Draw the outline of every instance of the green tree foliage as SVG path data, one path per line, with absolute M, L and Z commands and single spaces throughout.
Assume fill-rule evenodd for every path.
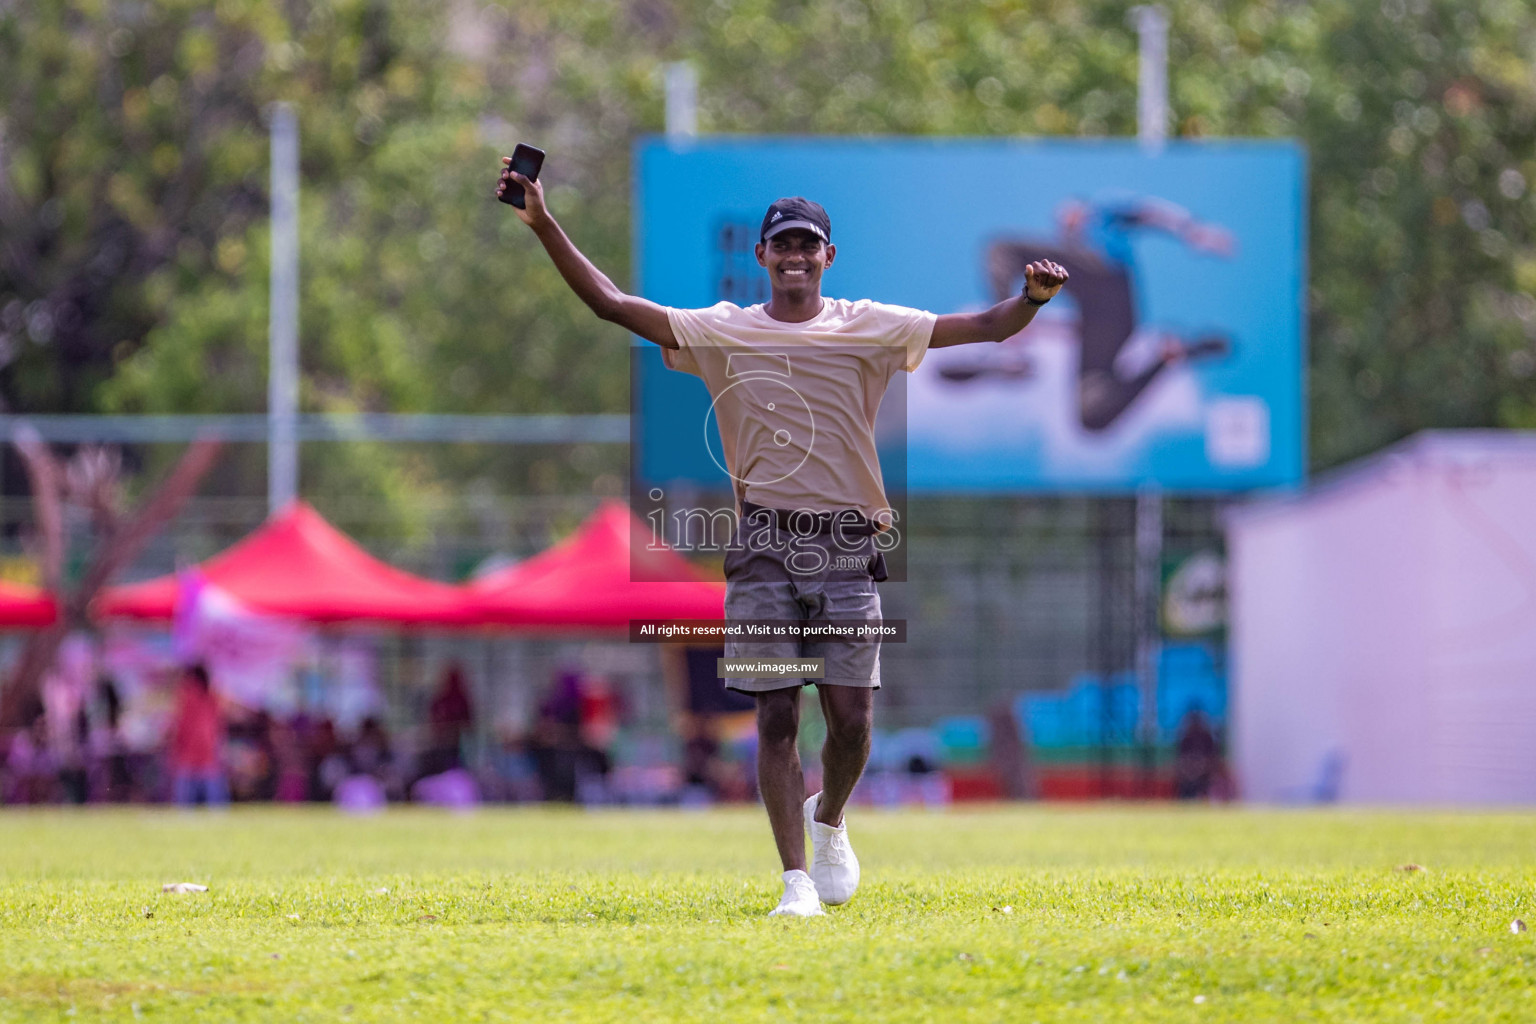
M 332 182 L 355 166 L 386 119 L 431 108 L 438 83 L 437 20 L 426 8 L 355 3 L 306 5 L 295 17 L 258 0 L 220 0 L 218 4 L 46 2 L 0 7 L 0 95 L 3 99 L 3 172 L 0 176 L 0 296 L 7 364 L 1 385 L 7 406 L 20 411 L 88 411 L 99 406 L 99 386 L 179 309 L 182 299 L 243 275 L 247 261 L 246 232 L 266 219 L 268 148 L 263 114 L 273 100 L 290 100 L 305 109 L 304 175 Z M 220 309 L 219 322 L 264 340 L 264 301 L 255 309 Z
M 578 244 L 621 283 L 628 277 L 631 144 L 662 126 L 660 64 L 686 58 L 700 68 L 703 131 L 734 133 L 1126 136 L 1135 130 L 1136 41 L 1121 4 L 806 0 L 524 0 L 499 6 L 346 0 L 285 4 L 43 0 L 0 7 L 0 353 L 0 397 L 22 410 L 260 411 L 265 405 L 267 103 L 286 98 L 300 110 L 304 194 L 301 329 L 304 409 L 470 412 L 622 411 L 628 397 L 623 334 L 592 319 L 566 291 L 520 224 L 491 198 L 498 157 L 523 137 L 545 145 L 550 202 Z M 1513 0 L 1314 1 L 1171 2 L 1171 89 L 1176 136 L 1298 136 L 1311 152 L 1311 419 L 1313 464 L 1332 465 L 1425 426 L 1536 425 L 1536 249 L 1533 245 L 1536 9 Z M 338 446 L 305 470 L 384 493 L 428 485 L 458 462 Z M 564 458 L 538 478 L 557 490 L 581 474 Z M 530 457 L 507 454 L 509 479 L 532 482 Z
M 266 120 L 272 102 L 285 100 L 303 111 L 302 175 L 331 187 L 349 178 L 381 138 L 386 123 L 428 115 L 451 88 L 441 56 L 442 21 L 430 4 L 325 3 L 282 6 L 251 0 L 140 3 L 56 2 L 0 6 L 0 361 L 0 398 L 9 412 L 143 411 L 167 412 L 258 411 L 265 407 L 266 237 L 269 148 Z M 307 288 L 306 390 L 396 399 L 407 390 L 386 314 L 351 297 Z M 325 462 L 323 471 L 373 482 L 363 493 L 399 492 L 399 467 L 342 445 Z M 248 452 L 219 471 L 219 487 L 262 491 L 261 461 Z M 348 249 L 328 252 L 327 237 L 310 229 L 306 255 L 343 260 Z M 382 322 L 361 360 L 358 332 Z M 369 243 L 354 232 L 351 249 Z
M 1528 184 L 1536 180 L 1536 87 L 1527 63 L 1536 37 L 1536 9 L 1526 4 L 1383 0 L 1379 3 L 1247 4 L 1219 12 L 1193 4 L 1176 8 L 1173 65 L 1174 103 L 1187 133 L 1293 135 L 1305 141 L 1311 154 L 1310 393 L 1314 465 L 1329 466 L 1426 427 L 1536 426 L 1536 243 L 1536 206 Z

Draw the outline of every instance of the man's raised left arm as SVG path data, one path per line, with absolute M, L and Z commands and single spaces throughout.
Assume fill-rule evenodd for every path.
M 938 348 L 978 342 L 1000 342 L 1020 332 L 1031 322 L 1039 308 L 1056 295 L 1068 279 L 1068 274 L 1060 265 L 1046 260 L 1029 263 L 1025 271 L 1025 285 L 1020 295 L 1007 299 L 981 312 L 945 314 L 937 317 L 928 348 Z

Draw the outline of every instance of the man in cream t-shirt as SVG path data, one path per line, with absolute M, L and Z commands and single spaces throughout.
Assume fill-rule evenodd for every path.
M 726 618 L 733 622 L 764 620 L 879 622 L 880 608 L 875 582 L 885 579 L 882 534 L 892 525 L 876 453 L 873 427 L 881 399 L 895 372 L 915 369 L 929 348 L 1008 339 L 1023 330 L 1066 280 L 1065 270 L 1045 260 L 1027 266 L 1022 294 L 977 313 L 941 315 L 882 303 L 823 298 L 822 275 L 836 260 L 829 217 L 819 205 L 799 197 L 778 200 L 766 212 L 755 254 L 770 278 L 771 301 L 743 309 L 725 301 L 703 310 L 672 309 L 621 291 L 577 250 L 547 211 L 541 185 L 506 168 L 497 195 L 513 180 L 525 188 L 525 209 L 513 209 L 536 234 L 567 284 L 597 314 L 662 347 L 667 366 L 702 377 L 711 395 L 724 467 L 732 479 L 742 520 L 726 559 Z M 726 655 L 760 661 L 819 658 L 824 671 L 812 679 L 767 675 L 731 676 L 726 685 L 753 695 L 757 703 L 758 782 L 783 867 L 784 895 L 772 915 L 811 916 L 851 898 L 859 882 L 859 866 L 848 839 L 842 811 L 869 757 L 873 691 L 880 686 L 878 641 L 827 641 L 729 643 Z M 797 746 L 801 687 L 815 682 L 827 729 L 821 793 L 806 796 Z M 808 872 L 804 840 L 809 829 L 813 850 Z
M 871 520 L 887 508 L 874 437 L 875 418 L 889 382 L 898 370 L 914 370 L 926 352 L 936 318 L 933 313 L 874 302 L 822 298 L 822 310 L 810 320 L 791 324 L 775 320 L 761 303 L 744 309 L 726 301 L 702 310 L 668 309 L 669 319 L 679 347 L 662 351 L 667 367 L 702 377 L 711 393 L 727 470 L 735 483 L 738 499 L 775 509 L 825 511 L 855 509 Z

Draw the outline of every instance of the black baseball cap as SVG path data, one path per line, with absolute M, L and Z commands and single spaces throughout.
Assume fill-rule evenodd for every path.
M 830 220 L 822 205 L 799 196 L 779 199 L 770 205 L 762 223 L 760 238 L 764 242 L 785 230 L 798 229 L 807 230 L 821 238 L 823 242 L 830 243 Z

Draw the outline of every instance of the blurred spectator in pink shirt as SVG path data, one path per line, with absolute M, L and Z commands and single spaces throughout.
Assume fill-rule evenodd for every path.
M 212 691 L 208 672 L 202 664 L 187 667 L 182 680 L 170 741 L 170 751 L 175 801 L 181 806 L 191 806 L 200 797 L 209 806 L 224 806 L 229 798 L 223 763 L 225 727 L 218 701 Z

